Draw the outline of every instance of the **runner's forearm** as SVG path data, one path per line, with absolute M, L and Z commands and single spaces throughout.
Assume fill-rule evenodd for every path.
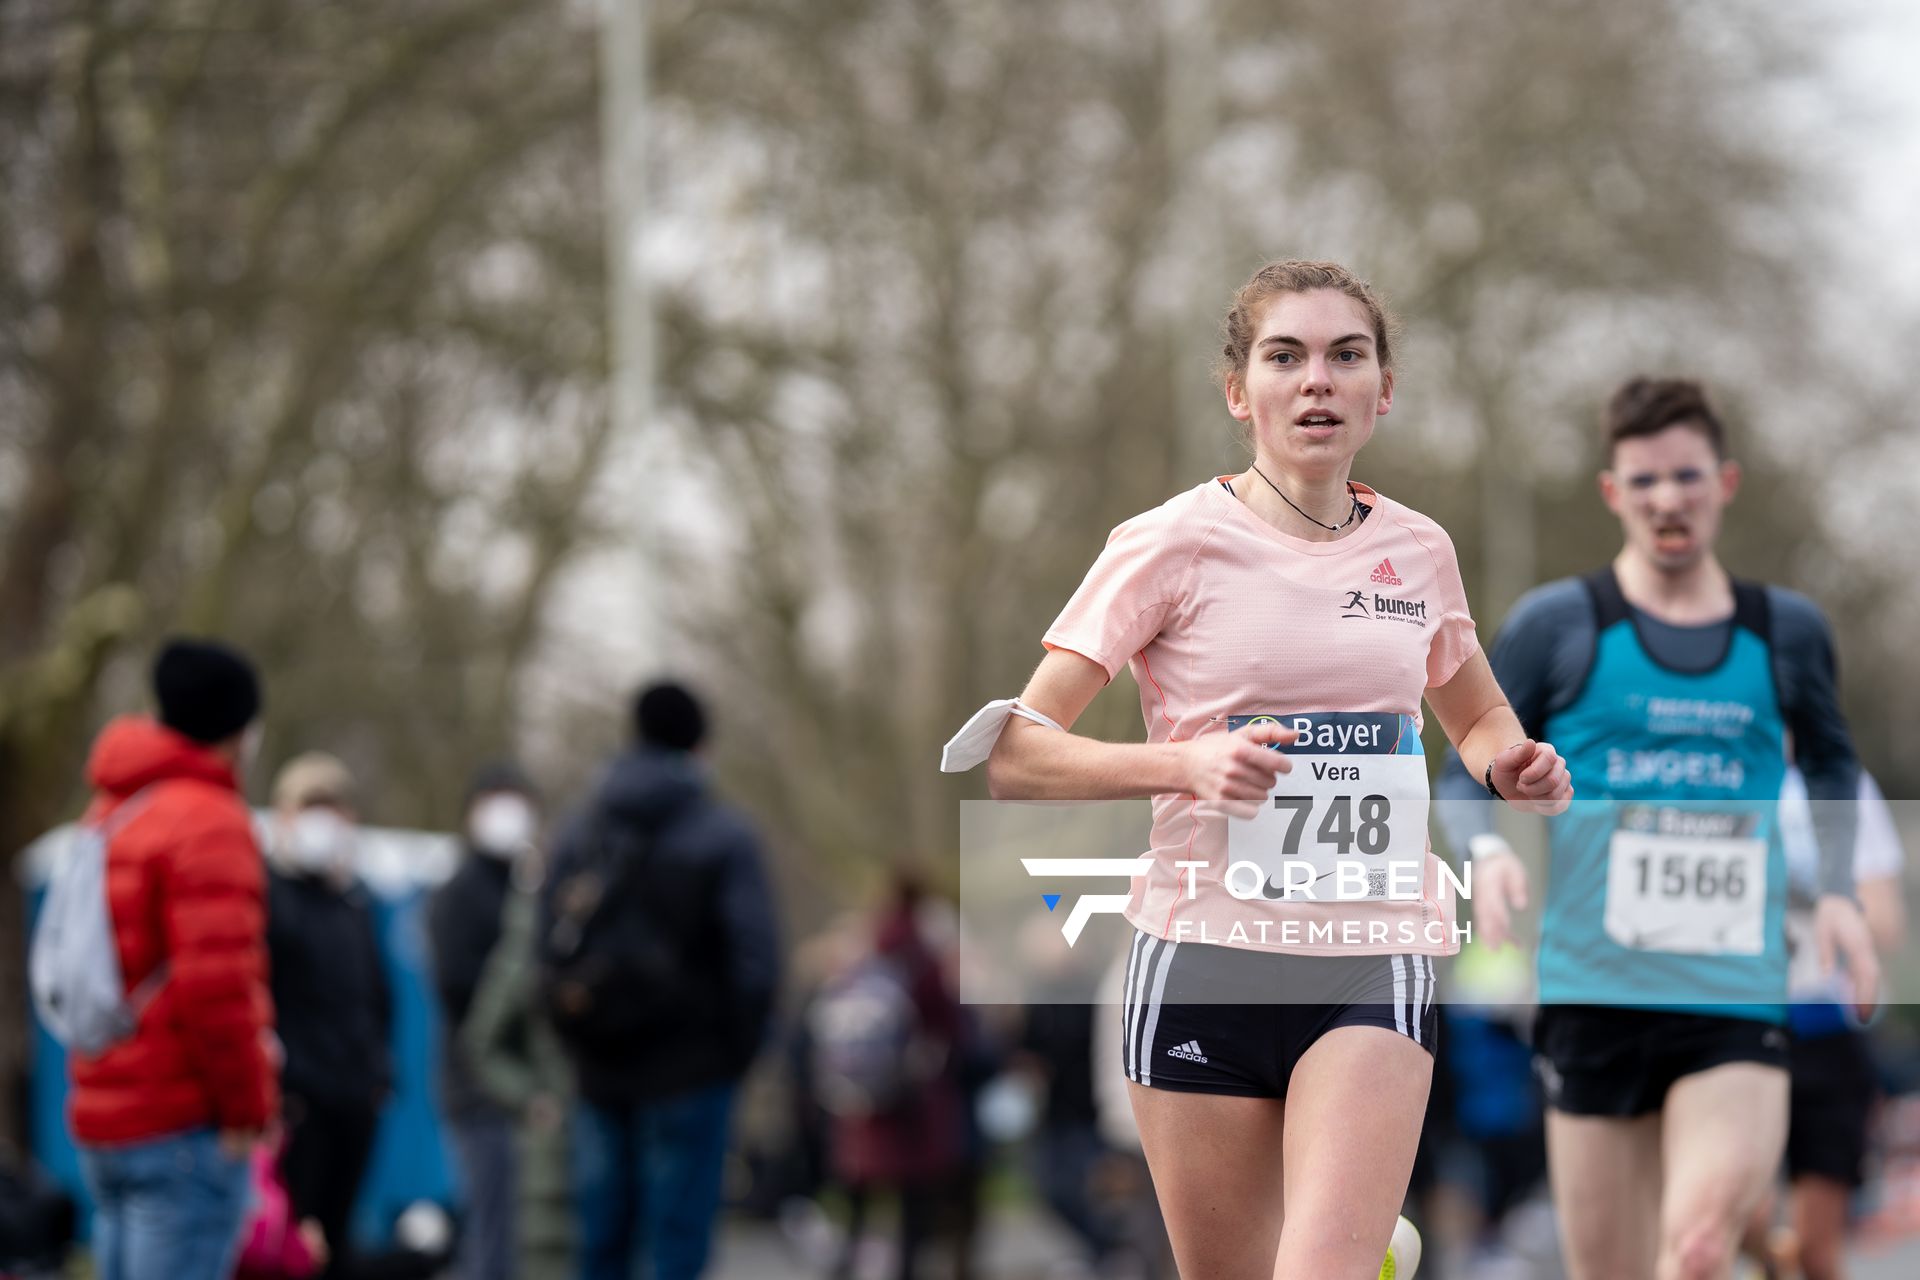
M 1109 743 L 1023 721 L 1011 719 L 987 762 L 989 790 L 995 800 L 1092 800 L 1125 799 L 1191 790 L 1181 745 Z

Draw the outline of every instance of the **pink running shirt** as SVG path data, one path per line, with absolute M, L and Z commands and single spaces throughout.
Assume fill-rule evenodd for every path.
M 1314 542 L 1288 536 L 1257 517 L 1216 478 L 1120 525 L 1043 641 L 1047 648 L 1072 650 L 1104 667 L 1110 679 L 1128 664 L 1139 687 L 1148 741 L 1163 744 L 1228 730 L 1229 718 L 1323 712 L 1405 714 L 1417 731 L 1424 688 L 1445 684 L 1479 648 L 1451 540 L 1434 521 L 1356 482 L 1355 491 L 1373 510 L 1357 530 L 1334 542 Z M 1226 891 L 1228 824 L 1224 815 L 1187 793 L 1153 796 L 1152 869 L 1135 880 L 1126 918 L 1149 935 L 1298 954 L 1349 955 L 1456 952 L 1454 899 L 1427 844 L 1419 898 L 1332 901 L 1236 899 Z M 1206 860 L 1192 888 L 1175 862 Z

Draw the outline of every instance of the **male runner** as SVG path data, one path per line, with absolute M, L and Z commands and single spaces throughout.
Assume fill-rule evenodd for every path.
M 1551 825 L 1550 885 L 1542 924 L 1537 1064 L 1548 1098 L 1550 1170 L 1572 1280 L 1728 1276 L 1742 1227 L 1780 1163 L 1788 1117 L 1784 855 L 1771 808 L 1786 764 L 1786 730 L 1814 800 L 1852 800 L 1858 768 L 1837 699 L 1831 638 L 1819 609 L 1799 594 L 1731 579 L 1712 552 L 1724 509 L 1739 487 L 1739 466 L 1726 457 L 1722 424 L 1696 382 L 1634 378 L 1615 393 L 1605 415 L 1609 464 L 1599 490 L 1623 527 L 1624 547 L 1608 567 L 1533 590 L 1517 604 L 1490 653 L 1495 674 L 1530 736 L 1552 740 L 1565 756 L 1582 800 Z M 1483 942 L 1504 940 L 1509 908 L 1526 905 L 1526 877 L 1513 851 L 1491 832 L 1481 784 L 1451 758 L 1439 789 L 1443 822 L 1456 848 L 1473 852 L 1475 915 Z M 1872 1002 L 1878 968 L 1850 886 L 1851 805 L 1821 805 L 1823 854 L 1814 932 L 1823 959 L 1843 955 L 1862 1003 Z

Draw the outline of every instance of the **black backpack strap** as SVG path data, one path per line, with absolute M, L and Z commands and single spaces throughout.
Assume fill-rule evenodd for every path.
M 1609 564 L 1582 577 L 1581 581 L 1586 588 L 1594 606 L 1596 635 L 1603 633 L 1610 627 L 1631 617 L 1631 609 L 1622 592 L 1612 566 Z
M 654 832 L 619 822 L 598 804 L 582 820 L 573 838 L 581 852 L 578 859 L 561 868 L 542 889 L 551 914 L 543 910 L 539 934 L 543 953 L 556 963 L 575 953 L 589 931 L 607 910 L 623 902 L 651 861 Z M 592 877 L 598 878 L 597 891 L 589 902 L 581 902 L 572 892 L 577 880 Z M 638 833 L 637 847 L 620 847 L 631 843 L 616 836 L 615 830 Z
M 625 901 L 628 892 L 642 883 L 643 876 L 652 863 L 657 831 L 651 827 L 622 821 L 602 809 L 591 818 L 588 838 L 596 845 L 595 862 L 603 877 L 603 888 L 599 901 L 592 914 L 596 915 L 609 904 Z
M 1734 625 L 1750 631 L 1771 647 L 1772 639 L 1772 614 L 1770 598 L 1764 584 L 1736 579 L 1731 583 L 1735 599 Z

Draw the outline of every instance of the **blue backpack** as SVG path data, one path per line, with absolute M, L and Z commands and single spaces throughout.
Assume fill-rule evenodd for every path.
M 96 1056 L 135 1031 L 139 1012 L 164 979 L 165 968 L 157 969 L 131 996 L 125 990 L 107 893 L 107 853 L 110 840 L 133 821 L 146 806 L 151 788 L 126 799 L 104 822 L 76 827 L 62 856 L 56 857 L 31 941 L 28 972 L 34 1005 L 41 1022 L 66 1050 L 84 1056 Z

